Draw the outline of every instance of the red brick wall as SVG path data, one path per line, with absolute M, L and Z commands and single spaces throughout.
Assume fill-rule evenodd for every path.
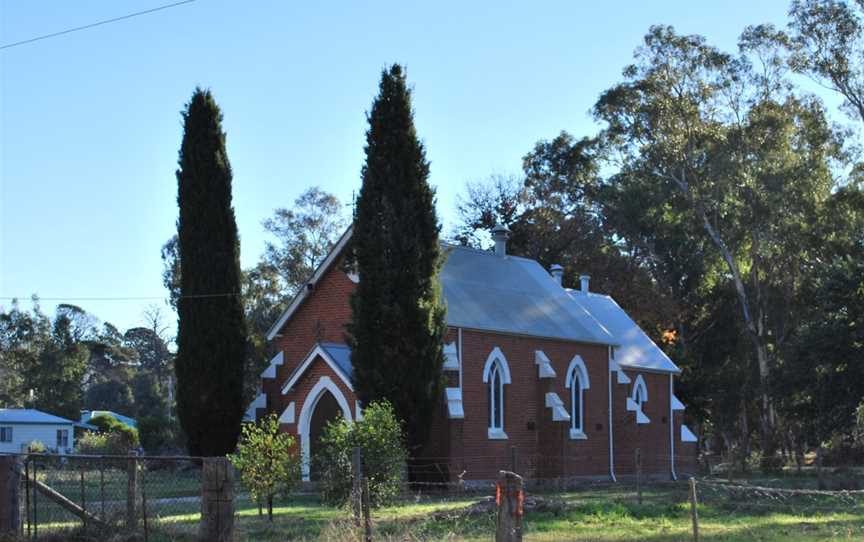
M 583 476 L 609 476 L 608 350 L 606 346 L 475 331 L 462 330 L 464 420 L 450 420 L 443 400 L 430 429 L 430 439 L 422 454 L 433 462 L 441 462 L 451 480 L 464 471 L 466 479 L 495 479 L 499 470 L 511 467 L 512 447 L 516 447 L 517 470 L 530 477 Z M 344 343 L 344 326 L 350 319 L 349 297 L 355 286 L 336 263 L 321 279 L 314 290 L 283 328 L 274 345 L 284 353 L 284 364 L 277 368 L 277 378 L 264 380 L 263 388 L 268 397 L 267 411 L 281 414 L 290 401 L 295 401 L 295 416 L 299 419 L 303 398 L 322 375 L 328 374 L 348 398 L 353 414 L 354 396 L 328 366 L 319 360 L 287 396 L 282 396 L 280 388 L 297 365 L 302 362 L 317 341 Z M 625 409 L 632 385 L 619 385 L 612 374 L 615 473 L 625 475 L 635 473 L 635 448 L 641 448 L 643 456 L 643 473 L 666 477 L 670 474 L 669 447 L 669 375 L 625 370 L 632 381 L 642 373 L 650 395 L 643 411 L 651 420 L 650 424 L 636 425 L 636 414 Z M 589 373 L 590 385 L 584 396 L 584 429 L 587 440 L 570 440 L 568 421 L 553 422 L 551 410 L 544 405 L 546 391 L 555 391 L 570 411 L 570 394 L 565 385 L 567 368 L 576 353 L 582 357 Z M 487 385 L 482 382 L 485 361 L 495 347 L 500 348 L 508 362 L 512 383 L 505 386 L 504 429 L 508 436 L 507 440 L 490 440 L 487 435 L 489 407 Z M 535 350 L 542 350 L 550 360 L 557 375 L 555 379 L 538 379 Z M 680 428 L 675 425 L 676 454 L 691 451 L 680 443 Z M 458 386 L 458 372 L 447 371 L 444 376 L 448 386 Z M 458 330 L 449 328 L 445 342 L 457 341 Z M 296 426 L 282 428 L 296 434 Z
M 275 352 L 282 351 L 284 356 L 284 363 L 276 369 L 276 379 L 265 379 L 263 389 L 267 396 L 267 412 L 281 413 L 290 401 L 281 396 L 280 389 L 296 366 L 300 364 L 318 341 L 344 343 L 345 326 L 350 320 L 350 312 L 349 297 L 355 286 L 341 269 L 341 265 L 338 261 L 321 278 L 311 293 L 280 331 L 280 335 L 274 341 Z
M 632 475 L 636 473 L 636 448 L 640 450 L 643 474 L 657 476 L 671 476 L 670 445 L 670 412 L 669 375 L 627 369 L 623 370 L 632 382 L 627 385 L 615 385 L 613 389 L 613 401 L 614 423 L 613 432 L 615 465 L 616 475 Z M 632 390 L 639 375 L 644 379 L 648 393 L 648 399 L 643 405 L 643 412 L 651 422 L 646 424 L 636 424 L 636 412 L 626 410 L 627 397 L 631 396 Z
M 494 479 L 501 468 L 510 468 L 512 447 L 516 447 L 518 469 L 528 476 L 589 475 L 608 475 L 608 417 L 607 384 L 608 372 L 607 347 L 603 346 L 465 330 L 463 334 L 463 402 L 465 413 L 461 435 L 454 434 L 449 447 L 454 461 L 465 465 L 467 479 Z M 569 440 L 569 422 L 552 422 L 550 409 L 544 407 L 546 390 L 557 392 L 569 410 L 569 395 L 565 386 L 567 366 L 577 353 L 582 357 L 588 370 L 591 387 L 584 393 L 584 427 L 588 438 L 584 440 Z M 499 348 L 507 359 L 512 383 L 504 386 L 504 430 L 508 437 L 505 441 L 488 439 L 489 404 L 487 384 L 483 383 L 483 372 L 486 360 L 495 347 Z M 557 374 L 554 382 L 539 379 L 534 352 L 539 349 L 546 354 Z

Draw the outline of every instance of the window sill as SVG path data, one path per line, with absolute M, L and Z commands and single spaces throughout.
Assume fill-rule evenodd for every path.
M 570 439 L 573 440 L 587 440 L 587 436 L 583 431 L 571 428 L 570 431 Z
M 491 440 L 504 440 L 509 439 L 507 435 L 502 429 L 498 429 L 488 428 L 488 438 Z

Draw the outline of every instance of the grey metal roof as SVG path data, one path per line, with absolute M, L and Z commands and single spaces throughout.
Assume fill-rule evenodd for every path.
M 34 409 L 18 409 L 0 408 L 0 423 L 10 424 L 14 423 L 25 424 L 56 424 L 75 425 L 77 422 L 66 419 Z
M 591 292 L 585 293 L 578 290 L 568 290 L 572 300 L 592 313 L 615 337 L 618 344 L 615 350 L 615 360 L 620 366 L 672 373 L 680 373 L 680 369 L 644 332 L 610 296 Z
M 447 322 L 450 326 L 593 343 L 616 344 L 616 338 L 588 311 L 573 300 L 565 289 L 560 286 L 537 261 L 509 255 L 502 256 L 489 252 L 457 246 L 444 246 L 447 258 L 441 273 L 442 290 L 447 304 Z
M 349 382 L 352 381 L 353 375 L 353 367 L 351 363 L 351 350 L 347 345 L 335 343 L 320 343 L 321 348 L 326 351 L 326 352 L 337 365 Z
M 108 410 L 82 410 L 81 413 L 80 424 L 88 424 L 94 418 L 100 416 L 106 416 L 111 417 L 133 428 L 137 428 L 137 421 L 130 417 Z

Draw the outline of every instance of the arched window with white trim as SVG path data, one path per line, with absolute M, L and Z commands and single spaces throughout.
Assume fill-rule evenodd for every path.
M 503 431 L 503 411 L 504 407 L 503 403 L 504 399 L 503 381 L 499 362 L 496 361 L 492 367 L 489 383 L 488 382 L 490 411 L 489 422 L 489 429 Z
M 570 391 L 570 419 L 571 423 L 570 432 L 571 439 L 583 439 L 587 438 L 584 431 L 584 416 L 585 412 L 584 391 L 590 388 L 590 382 L 586 366 L 580 355 L 575 355 L 568 368 L 565 385 Z
M 641 411 L 644 403 L 648 401 L 648 396 L 647 387 L 642 376 L 643 375 L 638 375 L 636 380 L 634 383 L 631 397 L 633 401 Z
M 489 410 L 488 415 L 488 439 L 506 439 L 507 435 L 504 431 L 505 401 L 505 384 L 511 384 L 509 367 L 506 358 L 497 346 L 489 356 L 484 367 L 483 382 L 487 385 Z

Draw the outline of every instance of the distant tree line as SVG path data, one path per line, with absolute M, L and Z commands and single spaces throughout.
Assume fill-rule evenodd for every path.
M 731 452 L 743 461 L 759 450 L 767 467 L 779 461 L 778 450 L 800 461 L 805 450 L 825 443 L 846 459 L 864 450 L 860 427 L 864 396 L 864 209 L 858 142 L 864 115 L 864 22 L 859 4 L 826 0 L 793 1 L 788 30 L 761 25 L 744 29 L 736 52 L 719 51 L 699 35 L 681 35 L 669 26 L 652 26 L 619 83 L 602 93 L 591 111 L 602 129 L 581 139 L 566 132 L 536 145 L 524 158 L 521 176 L 470 183 L 458 206 L 459 220 L 451 235 L 459 243 L 483 246 L 489 227 L 500 221 L 512 229 L 512 250 L 549 264 L 563 264 L 565 285 L 574 286 L 579 274 L 592 274 L 594 289 L 611 294 L 683 368 L 679 389 L 688 406 L 687 415 L 715 450 Z M 822 100 L 800 88 L 801 74 L 841 94 L 850 123 L 832 122 Z

